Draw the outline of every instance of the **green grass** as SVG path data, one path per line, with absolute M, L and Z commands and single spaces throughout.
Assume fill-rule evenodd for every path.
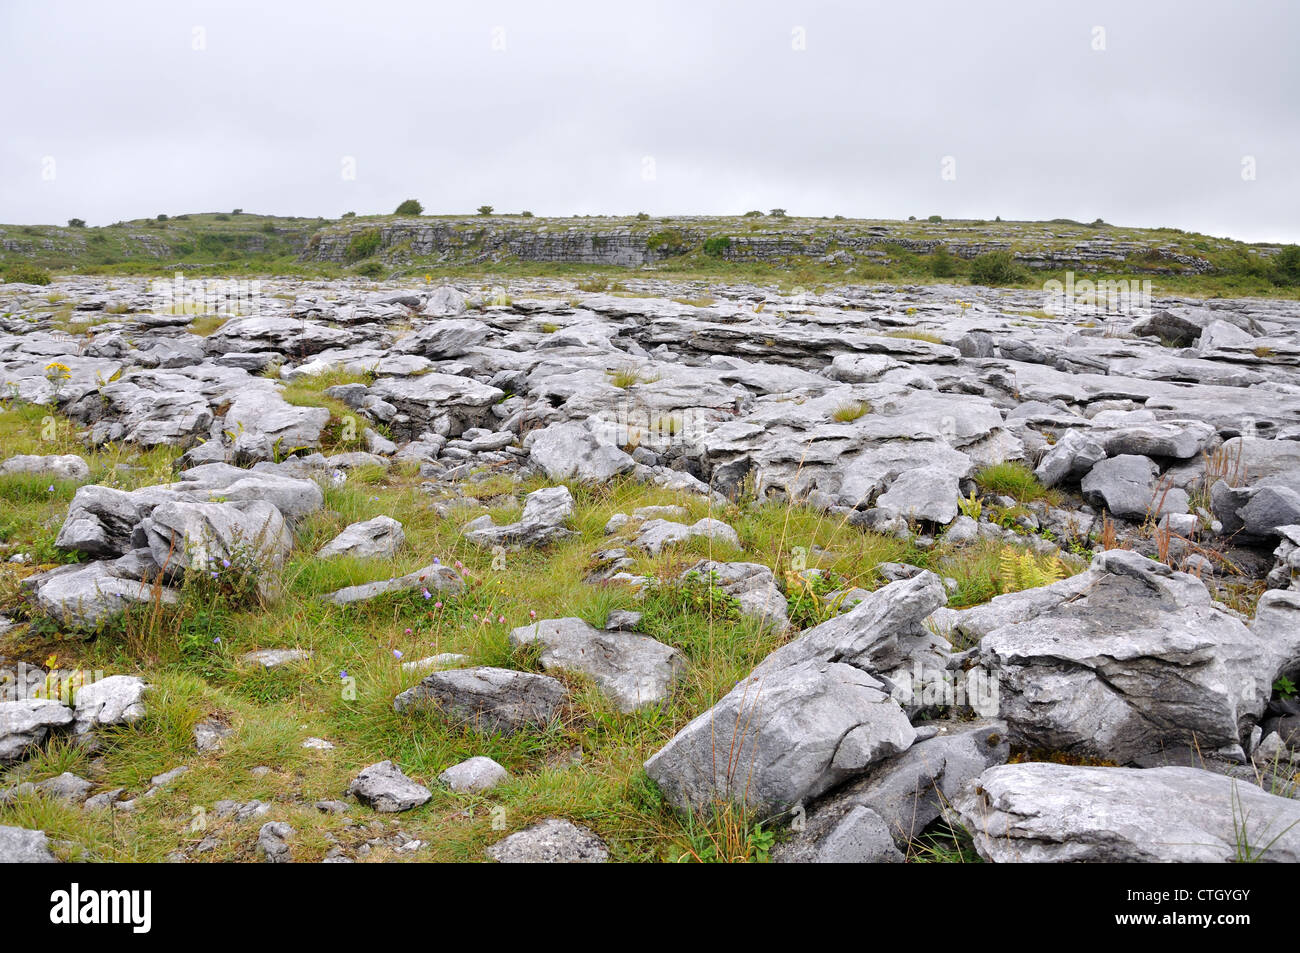
M 852 401 L 837 406 L 832 413 L 832 419 L 838 422 L 847 423 L 858 419 L 872 411 L 869 402 L 859 401 Z
M 974 476 L 975 481 L 982 490 L 993 494 L 1009 496 L 1022 503 L 1027 503 L 1051 498 L 1051 492 L 1038 481 L 1033 472 L 1026 464 L 1016 461 L 1006 461 L 981 468 Z

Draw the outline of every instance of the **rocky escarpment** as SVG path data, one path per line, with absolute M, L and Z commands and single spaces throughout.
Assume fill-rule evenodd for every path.
M 1044 228 L 1005 237 L 980 228 L 955 229 L 941 237 L 917 237 L 900 225 L 826 224 L 815 226 L 799 223 L 736 226 L 723 220 L 679 218 L 651 223 L 611 224 L 588 220 L 558 220 L 521 224 L 518 219 L 483 217 L 458 221 L 409 219 L 353 223 L 325 228 L 313 235 L 302 257 L 309 260 L 348 263 L 356 260 L 360 240 L 394 263 L 429 257 L 439 261 L 478 263 L 511 259 L 534 262 L 561 262 L 632 267 L 653 264 L 701 248 L 723 261 L 783 263 L 796 258 L 849 264 L 858 261 L 889 265 L 901 253 L 930 254 L 941 248 L 956 256 L 967 259 L 992 251 L 1010 251 L 1025 265 L 1035 268 L 1072 268 L 1087 271 L 1120 265 L 1132 258 L 1146 257 L 1149 271 L 1210 271 L 1213 266 L 1203 257 L 1181 253 L 1168 242 L 1104 237 L 1065 239 Z

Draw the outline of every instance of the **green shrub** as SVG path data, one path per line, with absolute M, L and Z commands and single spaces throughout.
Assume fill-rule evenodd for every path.
M 378 278 L 386 272 L 385 266 L 380 262 L 376 260 L 368 260 L 357 266 L 354 270 L 357 274 L 371 278 Z
M 495 209 L 490 205 L 482 205 L 477 208 L 477 214 L 484 216 L 491 215 Z
M 785 209 L 781 208 L 774 208 L 769 211 L 769 216 L 775 218 L 783 218 L 787 217 L 787 213 Z
M 650 219 L 650 215 L 644 211 L 636 213 L 635 219 L 639 221 L 647 221 Z
M 381 236 L 378 229 L 368 229 L 354 235 L 349 242 L 345 254 L 345 258 L 348 263 L 354 263 L 372 255 L 380 248 Z
M 728 236 L 719 236 L 706 239 L 703 244 L 703 250 L 705 254 L 711 257 L 719 258 L 724 257 L 731 245 L 731 238 Z
M 1274 273 L 1273 280 L 1282 285 L 1300 285 L 1300 246 L 1294 245 L 1289 245 L 1284 247 L 1276 257 L 1274 263 Z
M 49 273 L 29 264 L 17 263 L 7 266 L 4 272 L 4 280 L 8 283 L 21 283 L 39 285 L 49 285 L 52 279 Z
M 652 234 L 647 240 L 647 249 L 669 255 L 684 253 L 688 247 L 687 240 L 681 232 L 673 230 L 665 230 Z
M 68 227 L 73 228 L 84 228 L 86 224 L 85 220 L 78 218 L 73 218 L 68 220 Z
M 942 216 L 938 215 L 930 215 L 927 219 L 928 222 L 933 223 L 940 223 L 943 221 Z
M 423 206 L 417 199 L 408 199 L 400 203 L 397 207 L 394 214 L 401 215 L 420 215 L 423 211 Z
M 980 255 L 973 259 L 971 267 L 971 283 L 989 286 L 1008 285 L 1024 280 L 1026 274 L 1008 251 L 997 251 Z
M 946 246 L 941 245 L 936 247 L 930 257 L 930 272 L 935 277 L 944 278 L 953 276 L 956 272 L 956 267 L 952 256 Z

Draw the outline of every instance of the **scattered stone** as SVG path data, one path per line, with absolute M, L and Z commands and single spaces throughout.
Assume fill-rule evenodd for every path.
M 432 796 L 430 791 L 409 778 L 389 760 L 367 766 L 351 783 L 347 792 L 362 803 L 382 813 L 393 813 L 406 811 L 425 804 Z
M 500 863 L 601 863 L 609 861 L 609 853 L 604 843 L 591 831 L 564 819 L 549 818 L 511 835 L 486 849 L 490 859 Z
M 507 780 L 509 775 L 505 768 L 489 757 L 476 756 L 444 770 L 438 777 L 439 781 L 457 793 L 475 793 L 488 790 Z
M 292 862 L 291 850 L 287 840 L 294 834 L 294 829 L 285 822 L 268 822 L 260 828 L 257 840 L 257 853 L 264 862 L 277 864 Z
M 240 657 L 243 664 L 254 665 L 259 665 L 268 670 L 309 660 L 314 656 L 310 650 L 292 649 L 264 649 L 247 653 Z

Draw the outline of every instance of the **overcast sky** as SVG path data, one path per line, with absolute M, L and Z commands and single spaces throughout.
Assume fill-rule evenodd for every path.
M 1300 240 L 1300 3 L 1270 0 L 1129 2 L 780 2 L 776 0 L 648 2 L 262 0 L 255 2 L 0 0 L 0 81 L 6 91 L 0 164 L 0 222 L 61 224 L 74 215 L 94 225 L 155 214 L 231 210 L 308 216 L 390 212 L 404 197 L 420 198 L 428 212 L 469 213 L 482 204 L 541 215 L 734 213 L 780 206 L 795 214 L 861 217 L 1098 218 L 1124 225 L 1173 226 L 1254 241 Z

